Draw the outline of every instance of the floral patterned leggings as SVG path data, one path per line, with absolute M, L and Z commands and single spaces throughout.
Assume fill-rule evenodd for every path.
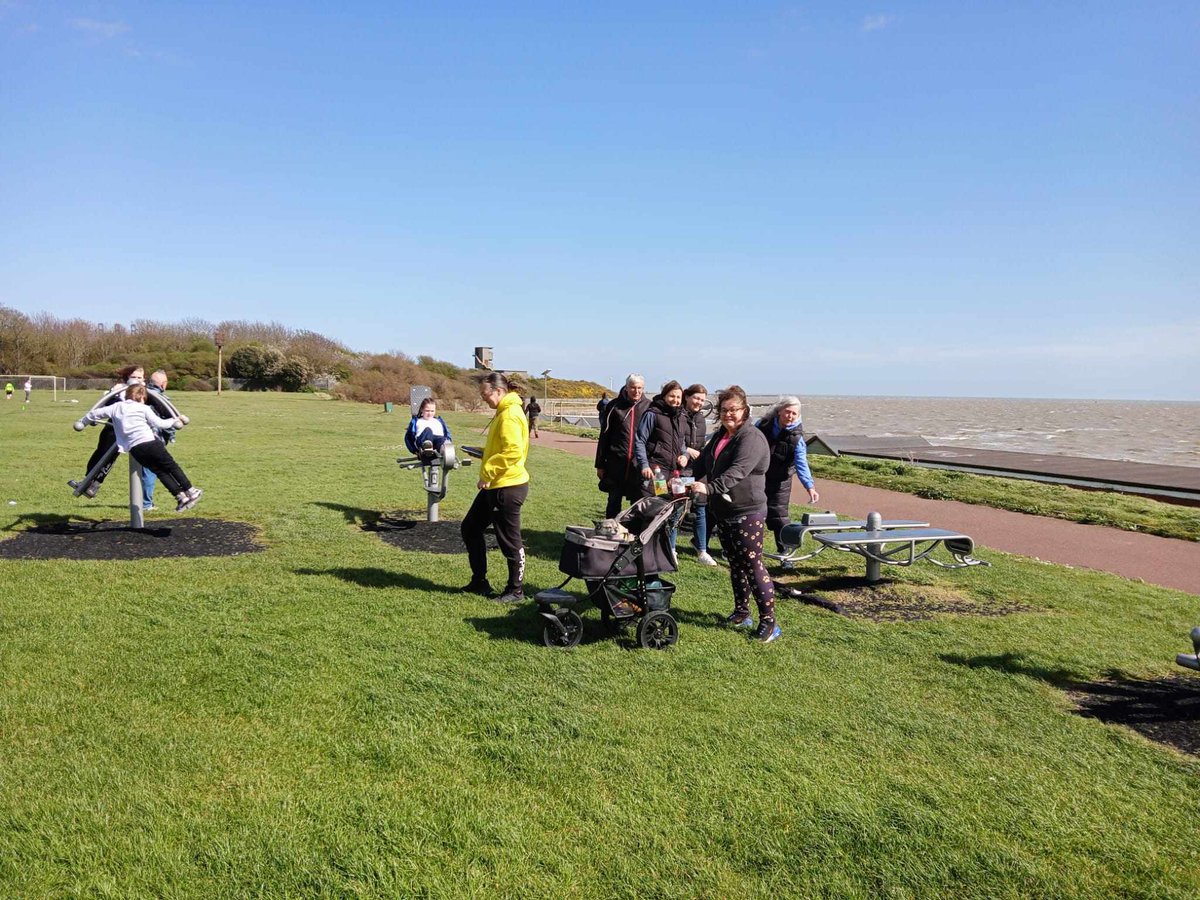
M 730 569 L 730 575 L 734 598 L 734 613 L 738 618 L 749 614 L 751 595 L 755 597 L 761 622 L 775 622 L 775 591 L 773 583 L 767 572 L 762 556 L 766 514 L 753 514 L 730 520 L 723 520 L 717 525 L 718 536 Z

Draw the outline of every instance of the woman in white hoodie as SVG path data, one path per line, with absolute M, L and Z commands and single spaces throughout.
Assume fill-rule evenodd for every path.
M 160 416 L 145 403 L 147 392 L 145 384 L 134 384 L 126 391 L 124 401 L 91 411 L 74 425 L 78 431 L 89 425 L 111 420 L 119 451 L 127 452 L 144 468 L 153 471 L 178 501 L 176 511 L 183 511 L 192 507 L 198 502 L 203 492 L 194 486 L 157 436 L 154 429 L 180 428 L 187 424 L 187 417 L 167 419 Z

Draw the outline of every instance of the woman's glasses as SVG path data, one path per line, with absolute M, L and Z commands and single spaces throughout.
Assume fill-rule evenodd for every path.
M 747 407 L 741 406 L 737 406 L 733 407 L 722 407 L 719 414 L 723 417 L 725 416 L 736 415 L 743 411 Z

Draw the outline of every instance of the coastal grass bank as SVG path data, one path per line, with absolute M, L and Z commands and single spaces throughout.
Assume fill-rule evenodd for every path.
M 543 648 L 535 613 L 455 592 L 470 577 L 465 556 L 399 551 L 369 528 L 384 513 L 425 510 L 418 477 L 397 467 L 407 416 L 303 395 L 181 395 L 192 422 L 171 449 L 206 496 L 190 516 L 252 524 L 262 551 L 233 557 L 116 561 L 0 560 L 0 894 L 152 896 L 471 895 L 546 896 L 1196 896 L 1194 807 L 1200 784 L 1196 758 L 1074 711 L 1072 687 L 1113 678 L 1166 678 L 1200 607 L 1196 597 L 1096 572 L 1075 571 L 981 549 L 991 569 L 890 571 L 895 588 L 950 599 L 956 612 L 916 621 L 875 621 L 779 600 L 783 640 L 764 648 L 717 624 L 730 608 L 727 573 L 682 562 L 675 599 L 681 640 L 670 652 L 635 651 L 629 638 L 603 636 L 590 613 L 584 644 L 569 653 Z M 84 402 L 0 410 L 5 456 L 0 487 L 6 541 L 57 523 L 127 519 L 121 466 L 95 501 L 73 499 L 64 481 L 80 473 L 96 434 L 70 430 Z M 602 502 L 589 460 L 533 446 L 524 522 L 532 589 L 555 585 L 563 526 L 598 517 Z M 454 473 L 441 517 L 461 518 L 475 493 L 472 469 Z M 798 577 L 834 581 L 862 567 L 825 553 Z M 476 443 L 483 416 L 448 415 L 459 443 Z

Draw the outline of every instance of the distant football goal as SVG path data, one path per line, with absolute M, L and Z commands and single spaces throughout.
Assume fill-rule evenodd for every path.
M 0 383 L 12 383 L 16 392 L 23 393 L 26 380 L 30 380 L 33 392 L 49 388 L 52 392 L 52 399 L 57 402 L 57 392 L 60 388 L 66 392 L 66 377 L 47 375 L 10 375 L 0 374 Z

